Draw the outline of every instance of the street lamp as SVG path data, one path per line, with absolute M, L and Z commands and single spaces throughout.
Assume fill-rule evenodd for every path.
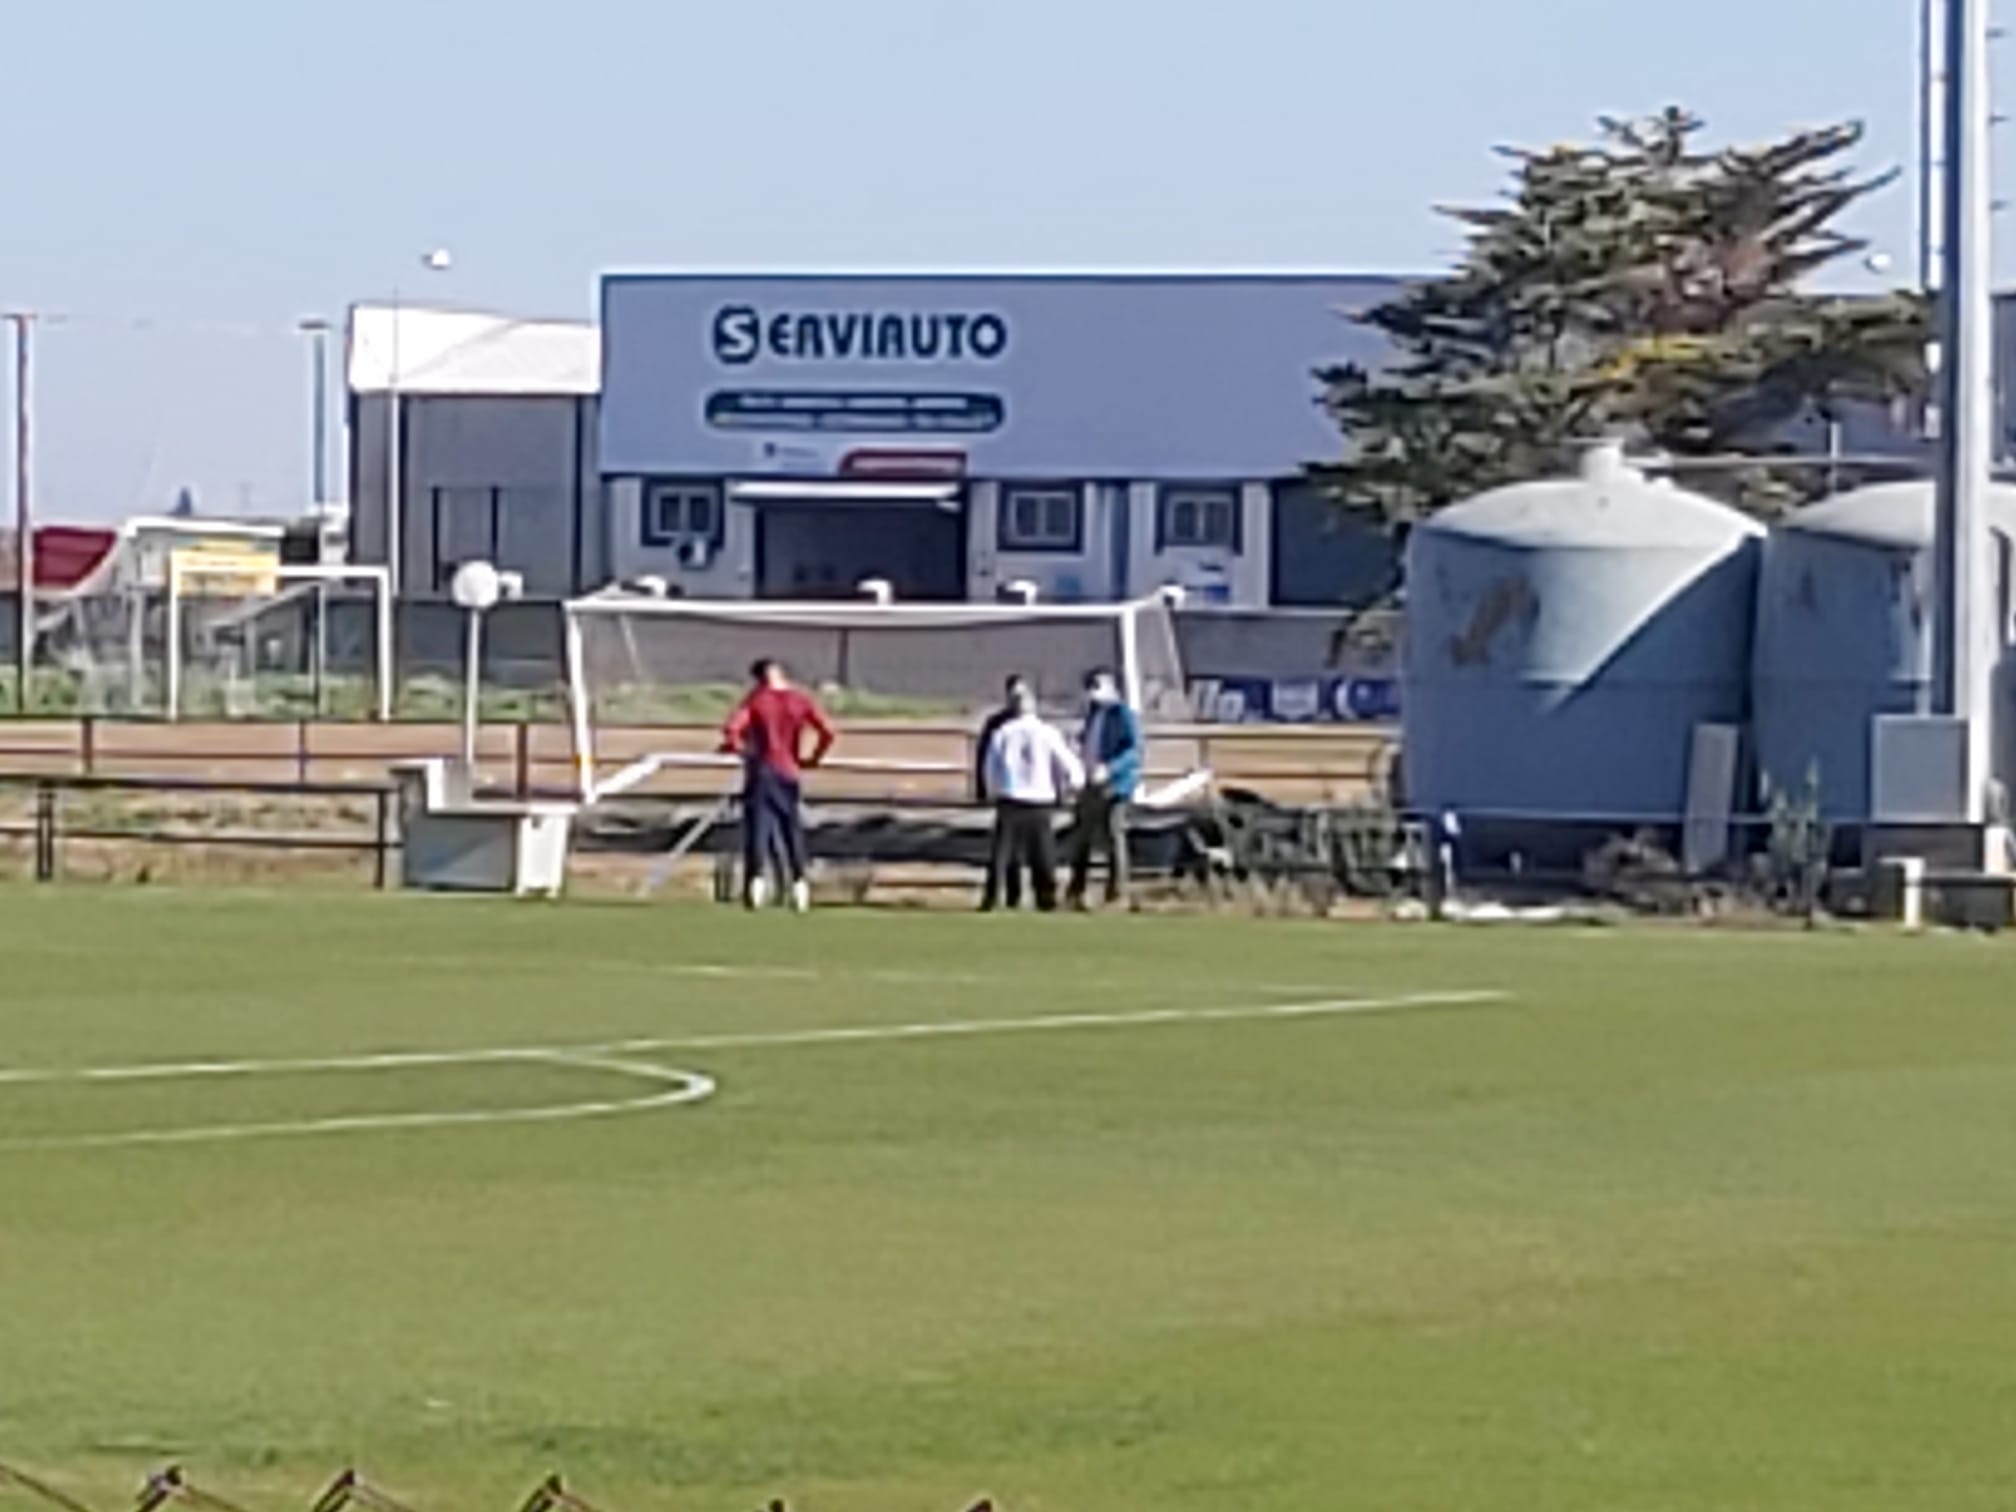
M 401 460 L 403 422 L 401 384 L 401 329 L 403 322 L 403 301 L 398 287 L 394 288 L 391 315 L 390 358 L 387 389 L 388 407 L 386 470 L 388 495 L 386 503 L 388 591 L 396 603 L 403 587 L 403 471 Z M 430 273 L 445 274 L 453 268 L 453 255 L 446 247 L 437 247 L 421 255 L 419 264 Z
M 310 436 L 311 510 L 317 511 L 330 502 L 327 473 L 327 345 L 332 326 L 328 320 L 320 317 L 308 317 L 297 322 L 296 332 L 308 338 L 311 367 L 311 419 Z
M 460 565 L 451 582 L 451 595 L 456 605 L 464 610 L 467 617 L 465 652 L 465 689 L 462 738 L 462 764 L 469 794 L 473 797 L 477 784 L 477 738 L 480 715 L 480 703 L 483 617 L 506 595 L 503 577 L 489 561 L 473 560 Z

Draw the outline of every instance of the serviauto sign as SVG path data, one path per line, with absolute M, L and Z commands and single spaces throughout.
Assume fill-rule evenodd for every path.
M 961 448 L 975 477 L 1046 479 L 1253 479 L 1286 475 L 1336 451 L 1337 433 L 1318 404 L 1314 369 L 1347 362 L 1378 370 L 1395 356 L 1382 332 L 1340 317 L 1392 296 L 1397 281 L 1324 276 L 635 273 L 604 279 L 600 463 L 609 476 L 673 476 L 838 469 L 852 448 Z
M 784 362 L 881 362 L 909 364 L 970 361 L 993 362 L 1003 357 L 1009 345 L 1009 323 L 1002 314 L 989 310 L 898 311 L 870 309 L 809 311 L 786 309 L 768 310 L 746 304 L 727 304 L 715 310 L 710 325 L 710 344 L 716 360 L 728 366 L 745 366 L 762 359 Z

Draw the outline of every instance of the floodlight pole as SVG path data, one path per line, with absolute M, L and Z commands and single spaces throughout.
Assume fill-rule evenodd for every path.
M 1988 0 L 1943 0 L 1946 16 L 1942 274 L 1939 293 L 1939 426 L 1934 545 L 1933 712 L 1952 716 L 1965 726 L 1963 812 L 1954 817 L 1976 825 L 1984 820 L 1990 767 L 1993 667 L 2004 628 L 1994 623 L 1986 506 L 1991 474 L 1992 322 L 1989 153 L 1990 112 Z
M 403 569 L 404 524 L 403 407 L 401 336 L 405 303 L 399 286 L 394 285 L 390 315 L 390 358 L 387 386 L 388 413 L 386 429 L 387 447 L 386 470 L 387 485 L 386 512 L 388 541 L 387 556 L 392 597 L 397 600 L 406 587 Z M 439 275 L 452 269 L 454 259 L 446 248 L 436 248 L 420 258 L 422 268 Z
M 1917 272 L 1920 291 L 1931 292 L 1940 282 L 1944 209 L 1942 176 L 1946 165 L 1942 145 L 1946 116 L 1946 40 L 1943 32 L 1950 18 L 1943 12 L 1943 0 L 1920 0 L 1918 108 L 1918 225 Z
M 318 316 L 299 321 L 296 330 L 308 339 L 311 368 L 310 466 L 311 512 L 318 512 L 330 502 L 327 469 L 328 374 L 327 369 L 327 349 L 331 322 Z

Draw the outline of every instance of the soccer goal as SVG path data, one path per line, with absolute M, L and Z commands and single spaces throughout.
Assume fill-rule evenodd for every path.
M 337 566 L 271 566 L 248 578 L 241 567 L 215 567 L 183 558 L 169 564 L 160 581 L 104 581 L 62 596 L 44 596 L 38 613 L 37 664 L 67 689 L 66 701 L 83 713 L 176 718 L 390 717 L 393 685 L 391 599 L 384 568 Z
M 177 554 L 169 563 L 162 640 L 164 671 L 163 711 L 168 718 L 342 716 L 390 720 L 394 684 L 392 600 L 387 568 L 336 564 L 282 565 L 250 577 L 228 565 L 206 562 L 194 554 Z
M 775 658 L 801 684 L 818 692 L 836 718 L 901 720 L 922 724 L 968 724 L 999 701 L 1008 674 L 1027 676 L 1045 710 L 1059 715 L 1077 708 L 1086 676 L 1100 668 L 1114 670 L 1131 702 L 1150 723 L 1187 719 L 1189 701 L 1169 602 L 1161 596 L 1108 604 L 914 604 L 696 600 L 612 588 L 565 605 L 565 647 L 579 787 L 584 802 L 611 795 L 651 775 L 667 758 L 646 756 L 607 776 L 597 752 L 597 731 L 613 726 L 667 725 L 717 720 L 743 689 L 749 668 L 758 658 Z
M 206 520 L 142 519 L 128 522 L 86 577 L 64 592 L 38 594 L 34 649 L 39 677 L 52 681 L 64 705 L 83 713 L 178 718 L 332 717 L 390 718 L 393 687 L 392 599 L 384 567 L 282 563 L 279 527 Z

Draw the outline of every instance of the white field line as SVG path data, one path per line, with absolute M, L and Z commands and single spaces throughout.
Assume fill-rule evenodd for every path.
M 1475 1006 L 1508 1000 L 1511 994 L 1496 989 L 1397 994 L 1383 997 L 1354 997 L 1209 1008 L 1177 1008 L 941 1021 L 817 1029 L 731 1033 L 679 1038 L 626 1040 L 593 1048 L 618 1054 L 671 1050 L 779 1047 L 1139 1027 L 1174 1024 L 1336 1016 L 1390 1012 L 1419 1008 Z
M 535 1061 L 624 1075 L 657 1084 L 663 1089 L 644 1096 L 527 1107 L 327 1116 L 321 1118 L 0 1139 L 0 1152 L 107 1149 L 225 1142 L 272 1137 L 561 1122 L 655 1111 L 701 1101 L 715 1093 L 717 1082 L 704 1074 L 592 1056 L 474 1053 L 435 1055 L 423 1059 L 375 1057 L 331 1058 L 321 1069 L 357 1071 L 382 1068 L 386 1064 L 466 1064 L 494 1060 Z M 54 1079 L 75 1081 L 98 1079 L 74 1074 Z
M 22 1068 L 0 1071 L 0 1086 L 107 1084 L 263 1075 L 362 1072 L 390 1069 L 508 1063 L 556 1065 L 638 1078 L 663 1088 L 643 1096 L 528 1107 L 401 1112 L 0 1139 L 0 1154 L 206 1144 L 277 1137 L 565 1122 L 662 1110 L 703 1101 L 718 1089 L 712 1076 L 630 1059 L 633 1055 L 676 1050 L 790 1047 L 1138 1027 L 1190 1023 L 1321 1017 L 1480 1005 L 1509 1000 L 1504 991 L 1472 989 L 1207 1008 L 1087 1013 L 637 1039 L 567 1046 L 485 1047 L 452 1051 L 407 1051 L 286 1059 L 217 1060 L 72 1068 Z
M 489 976 L 506 969 L 577 976 L 581 974 L 812 983 L 854 981 L 900 986 L 994 986 L 1009 978 L 1005 972 L 916 968 L 870 968 L 774 966 L 721 962 L 656 962 L 637 960 L 556 961 L 525 958 L 414 954 L 398 955 L 373 954 L 374 963 L 479 972 Z M 1012 978 L 1018 984 L 1097 990 L 1138 987 L 1138 978 L 1062 974 L 1047 982 L 1039 978 L 1033 982 L 1019 963 Z M 1248 983 L 1248 991 L 1317 994 L 1336 991 L 1339 983 Z
M 935 1021 L 670 1037 L 642 1037 L 581 1043 L 439 1050 L 409 1050 L 310 1057 L 143 1063 L 91 1067 L 0 1069 L 0 1086 L 199 1079 L 209 1077 L 329 1073 L 517 1062 L 559 1062 L 588 1066 L 596 1058 L 619 1057 L 623 1069 L 639 1073 L 647 1068 L 622 1057 L 662 1051 L 782 1047 L 1150 1026 L 1184 1023 L 1319 1017 L 1389 1012 L 1421 1008 L 1475 1006 L 1510 1000 L 1508 991 L 1485 989 L 1439 991 L 1204 1008 L 1180 1008 Z
M 579 975 L 823 983 L 857 981 L 899 986 L 981 986 L 1001 984 L 1003 972 L 937 970 L 926 968 L 862 968 L 758 965 L 749 963 L 600 959 L 560 963 L 536 957 L 374 952 L 371 958 L 375 964 L 468 972 L 492 977 L 502 971 Z M 1031 979 L 1019 964 L 1013 980 L 1022 986 L 1100 991 L 1138 986 L 1138 978 L 1065 974 L 1052 979 Z M 1260 993 L 1303 995 L 1337 992 L 1340 983 L 1243 983 L 1244 989 Z M 97 955 L 102 952 L 31 947 L 46 955 Z

